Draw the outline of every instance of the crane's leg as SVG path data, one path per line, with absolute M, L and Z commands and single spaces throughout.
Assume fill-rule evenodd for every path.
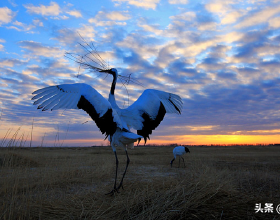
M 118 162 L 119 164 L 116 151 L 114 151 L 116 162 L 116 167 L 115 176 L 114 189 L 110 192 L 104 195 L 108 195 L 111 194 L 112 195 L 116 192 L 118 192 L 118 189 L 116 187 L 117 176 L 118 168 Z
M 175 158 L 173 158 L 170 163 L 172 169 L 173 160 L 174 162 Z
M 182 159 L 184 164 L 184 168 L 185 166 L 186 168 L 183 156 Z
M 178 169 L 180 166 L 180 164 L 181 156 L 179 156 L 179 164 Z
M 121 186 L 123 189 L 123 180 L 125 176 L 128 166 L 130 162 L 130 160 L 128 156 L 127 150 L 125 150 L 127 158 L 127 160 L 126 167 L 124 172 L 120 183 L 118 187 L 117 186 L 117 190 L 120 189 Z

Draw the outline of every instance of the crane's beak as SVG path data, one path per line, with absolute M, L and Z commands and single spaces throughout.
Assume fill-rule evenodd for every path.
M 101 70 L 98 72 L 105 72 L 109 74 L 112 74 L 111 70 Z

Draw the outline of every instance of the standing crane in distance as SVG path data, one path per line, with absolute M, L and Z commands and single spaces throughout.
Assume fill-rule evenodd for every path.
M 184 164 L 184 168 L 185 166 L 184 158 L 181 156 L 188 152 L 189 153 L 190 153 L 189 149 L 187 147 L 179 146 L 178 146 L 174 148 L 173 151 L 174 158 L 172 159 L 170 163 L 170 164 L 172 168 L 172 165 L 177 156 L 179 157 L 179 166 L 177 167 L 180 167 L 180 159 L 182 158 Z
M 109 137 L 110 144 L 114 153 L 116 163 L 115 178 L 113 190 L 106 194 L 113 194 L 123 187 L 123 182 L 130 160 L 127 151 L 127 147 L 133 148 L 135 142 L 139 142 L 143 137 L 145 144 L 151 133 L 160 123 L 163 119 L 166 113 L 174 113 L 181 114 L 183 103 L 180 96 L 167 92 L 151 89 L 146 89 L 138 99 L 133 104 L 126 108 L 122 109 L 117 105 L 114 94 L 118 77 L 121 79 L 125 76 L 120 76 L 116 68 L 106 68 L 100 56 L 90 52 L 81 58 L 87 57 L 89 53 L 102 62 L 98 67 L 82 61 L 76 57 L 75 61 L 80 64 L 91 70 L 111 75 L 113 78 L 108 100 L 103 97 L 100 93 L 89 85 L 84 83 L 64 84 L 46 87 L 33 92 L 34 96 L 31 100 L 35 100 L 34 105 L 38 105 L 38 109 L 43 109 L 41 111 L 63 109 L 82 109 L 90 116 L 100 130 L 102 134 L 105 134 L 105 139 Z M 116 151 L 116 147 L 122 147 L 125 151 L 127 160 L 125 169 L 120 182 L 117 187 L 118 159 Z M 136 130 L 137 134 L 130 131 L 131 127 Z

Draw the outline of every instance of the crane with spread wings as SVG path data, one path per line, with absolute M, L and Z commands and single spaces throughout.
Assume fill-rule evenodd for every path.
M 146 89 L 138 99 L 133 104 L 126 108 L 121 108 L 117 105 L 114 94 L 117 80 L 120 76 L 116 68 L 107 68 L 103 65 L 97 66 L 84 61 L 89 55 L 93 55 L 96 60 L 103 61 L 95 49 L 81 58 L 76 57 L 75 61 L 87 68 L 103 73 L 111 74 L 113 78 L 108 99 L 104 98 L 99 92 L 89 85 L 84 83 L 64 84 L 46 87 L 33 92 L 34 96 L 31 100 L 35 100 L 33 105 L 38 105 L 38 109 L 43 109 L 41 111 L 63 109 L 82 109 L 90 116 L 102 133 L 108 137 L 115 156 L 116 164 L 115 178 L 113 190 L 107 194 L 112 194 L 118 191 L 123 186 L 123 182 L 130 160 L 127 151 L 127 147 L 133 147 L 135 142 L 140 141 L 143 137 L 145 144 L 151 133 L 162 121 L 166 113 L 175 113 L 180 114 L 182 110 L 182 101 L 179 95 L 153 89 Z M 123 147 L 127 158 L 126 167 L 118 186 L 117 186 L 118 160 L 116 151 L 116 147 Z M 137 134 L 132 132 L 131 128 L 136 130 Z M 89 61 L 93 61 L 92 57 Z

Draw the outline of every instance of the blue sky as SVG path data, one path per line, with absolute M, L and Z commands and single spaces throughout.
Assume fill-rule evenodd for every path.
M 119 106 L 124 107 L 130 104 L 140 96 L 144 89 L 152 88 L 172 92 L 182 96 L 184 103 L 182 116 L 168 115 L 151 137 L 150 143 L 206 144 L 217 143 L 274 143 L 280 140 L 280 12 L 280 0 L 267 1 L 259 0 L 238 1 L 233 0 L 201 1 L 179 0 L 149 0 L 57 1 L 29 1 L 1 0 L 0 5 L 0 100 L 1 120 L 0 137 L 11 137 L 19 129 L 17 138 L 29 140 L 33 122 L 33 145 L 39 145 L 44 137 L 44 145 L 62 144 L 66 145 L 85 146 L 103 143 L 103 137 L 93 121 L 82 111 L 66 111 L 42 112 L 37 110 L 30 99 L 34 90 L 47 86 L 65 83 L 86 82 L 99 91 L 104 97 L 108 96 L 111 81 L 110 77 L 105 78 L 87 71 L 79 71 L 79 67 L 64 56 L 66 52 L 79 52 L 80 34 L 87 42 L 93 42 L 103 59 L 123 75 L 132 73 L 133 78 L 138 80 L 141 85 L 131 83 L 126 88 L 119 84 L 116 91 Z

